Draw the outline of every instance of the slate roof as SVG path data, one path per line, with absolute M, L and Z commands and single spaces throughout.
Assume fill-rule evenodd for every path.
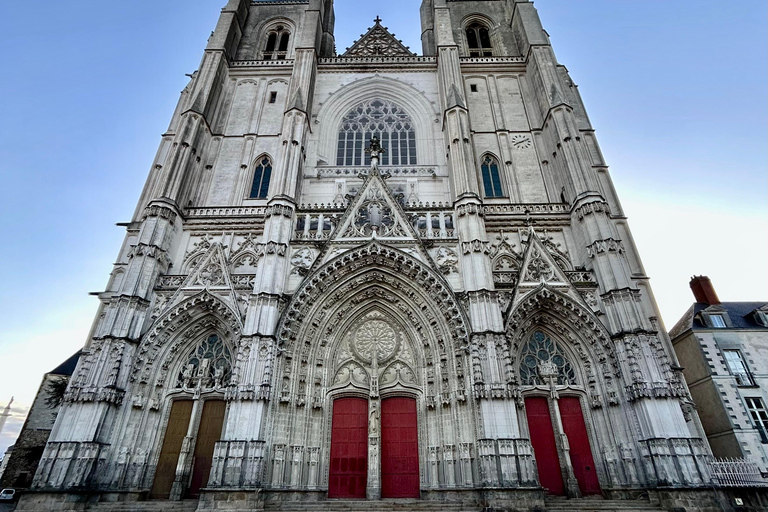
M 60 375 L 71 376 L 74 372 L 77 364 L 82 353 L 82 351 L 78 351 L 78 352 L 62 363 L 57 367 L 49 373 L 51 374 Z
M 697 302 L 692 305 L 670 331 L 669 335 L 673 339 L 690 329 L 695 330 L 712 330 L 712 328 L 704 325 L 697 316 L 701 311 L 711 307 L 727 312 L 733 326 L 726 328 L 717 330 L 734 330 L 738 329 L 761 330 L 768 331 L 768 327 L 763 326 L 755 322 L 751 314 L 757 309 L 765 307 L 768 303 L 764 302 L 724 302 L 715 306 L 705 303 Z

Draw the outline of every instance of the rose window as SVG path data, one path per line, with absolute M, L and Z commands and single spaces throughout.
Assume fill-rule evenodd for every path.
M 356 353 L 359 357 L 367 362 L 372 361 L 374 352 L 378 362 L 382 362 L 394 355 L 397 347 L 397 336 L 394 330 L 387 322 L 379 320 L 373 320 L 365 323 L 357 330 L 354 341 L 353 346 Z

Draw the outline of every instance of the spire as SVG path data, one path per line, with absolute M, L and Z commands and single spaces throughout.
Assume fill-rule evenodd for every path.
M 1 434 L 5 425 L 7 418 L 10 417 L 11 413 L 11 406 L 14 401 L 14 397 L 12 397 L 10 401 L 7 405 L 4 410 L 0 415 L 0 434 Z

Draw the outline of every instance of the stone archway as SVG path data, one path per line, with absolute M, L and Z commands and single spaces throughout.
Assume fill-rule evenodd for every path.
M 320 469 L 316 481 L 308 484 L 324 490 L 328 484 L 328 468 L 331 458 L 332 400 L 348 392 L 369 398 L 369 414 L 379 418 L 375 423 L 369 422 L 369 440 L 378 450 L 381 433 L 381 400 L 391 396 L 409 396 L 413 398 L 418 419 L 418 455 L 424 461 L 428 456 L 428 447 L 448 443 L 451 448 L 474 441 L 474 415 L 467 391 L 469 387 L 466 320 L 446 283 L 431 268 L 399 250 L 374 242 L 333 259 L 307 278 L 284 313 L 279 330 L 282 354 L 275 363 L 275 387 L 279 395 L 270 408 L 271 425 L 297 425 L 291 429 L 272 428 L 274 446 L 303 446 L 304 450 L 319 454 Z M 269 478 L 272 485 L 301 486 L 299 478 L 277 461 Z M 368 498 L 378 498 L 380 486 L 378 474 L 369 473 Z M 443 432 L 437 433 L 438 415 L 457 418 Z M 440 483 L 420 467 L 419 478 L 421 486 Z M 369 452 L 369 462 L 382 454 Z M 378 459 L 368 465 L 381 467 Z M 451 482 L 460 481 L 452 475 Z
M 615 420 L 632 412 L 620 409 L 623 395 L 621 370 L 610 335 L 597 318 L 569 296 L 542 285 L 521 299 L 508 317 L 507 336 L 519 406 L 525 409 L 526 426 L 536 453 L 541 483 L 553 493 L 574 496 L 600 493 L 601 482 L 608 480 L 608 464 L 600 457 L 608 449 L 634 443 L 625 419 L 620 423 Z

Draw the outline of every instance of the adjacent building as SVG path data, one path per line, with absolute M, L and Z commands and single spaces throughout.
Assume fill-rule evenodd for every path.
M 44 375 L 42 382 L 20 433 L 15 443 L 6 453 L 6 460 L 2 461 L 4 470 L 0 475 L 0 488 L 7 488 L 24 489 L 30 487 L 63 400 L 64 393 L 69 379 L 75 370 L 81 353 L 77 353 L 50 372 Z
M 709 277 L 697 276 L 690 283 L 696 301 L 670 332 L 670 335 L 709 442 L 714 455 L 720 458 L 743 458 L 755 461 L 768 474 L 768 302 L 720 302 Z

